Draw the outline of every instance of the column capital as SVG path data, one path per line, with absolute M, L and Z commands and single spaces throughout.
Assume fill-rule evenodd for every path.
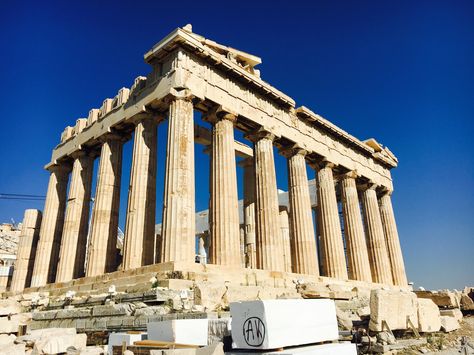
M 321 159 L 323 160 L 316 161 L 312 161 L 308 164 L 313 168 L 319 170 L 323 169 L 324 168 L 328 168 L 332 169 L 336 167 L 338 165 L 336 164 L 331 162 L 325 158 Z
M 169 104 L 171 101 L 178 100 L 192 101 L 195 97 L 189 89 L 183 89 L 171 88 L 169 93 L 164 99 L 165 103 Z
M 260 128 L 254 131 L 250 132 L 245 135 L 246 138 L 255 143 L 256 142 L 262 139 L 268 139 L 272 141 L 274 141 L 277 137 L 277 135 L 272 132 L 268 128 L 264 127 L 260 127 Z
M 59 164 L 56 164 L 48 166 L 46 169 L 47 170 L 51 173 L 69 173 L 72 168 L 71 164 L 67 163 L 63 163 Z
M 356 170 L 352 170 L 352 171 L 347 172 L 340 175 L 341 179 L 356 179 L 360 177 L 361 176 Z
M 366 185 L 366 190 L 378 190 L 376 189 L 380 186 L 379 185 L 372 181 L 369 181 Z
M 298 144 L 295 144 L 290 146 L 284 147 L 281 149 L 280 150 L 280 155 L 281 153 L 284 157 L 289 158 L 296 155 L 302 155 L 303 157 L 307 155 L 309 152 Z
M 109 132 L 99 137 L 98 140 L 102 143 L 104 143 L 108 141 L 119 141 L 123 142 L 129 139 L 130 134 L 124 135 L 125 134 L 120 134 L 114 130 L 114 131 Z
M 203 115 L 203 120 L 207 121 L 213 124 L 220 120 L 226 119 L 234 123 L 237 121 L 238 114 L 235 112 L 221 105 L 217 106 L 215 106 L 208 110 L 208 112 Z
M 74 159 L 80 158 L 83 157 L 93 157 L 94 155 L 93 153 L 85 149 L 80 149 L 70 154 L 70 156 Z
M 147 121 L 158 124 L 163 121 L 165 120 L 165 114 L 161 112 L 155 111 L 151 111 L 147 110 L 146 112 L 139 113 L 139 114 L 131 118 L 130 121 L 132 123 L 136 126 L 137 125 L 141 122 Z
M 379 193 L 380 197 L 387 196 L 385 195 L 391 196 L 393 192 L 393 189 L 390 189 L 384 186 L 382 186 Z

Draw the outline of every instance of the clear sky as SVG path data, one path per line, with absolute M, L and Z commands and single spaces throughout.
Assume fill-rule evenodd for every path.
M 89 109 L 99 107 L 103 99 L 114 96 L 122 86 L 130 87 L 135 77 L 150 72 L 143 60 L 143 54 L 173 29 L 192 22 L 194 31 L 223 44 L 249 52 L 264 58 L 260 68 L 263 79 L 295 99 L 297 106 L 305 105 L 360 139 L 374 137 L 393 151 L 399 158 L 399 167 L 393 171 L 395 189 L 393 201 L 409 279 L 426 288 L 460 288 L 467 284 L 474 285 L 474 141 L 474 3 L 470 1 L 312 1 L 225 2 L 184 1 L 4 1 L 0 14 L 0 95 L 0 193 L 46 194 L 48 174 L 44 169 L 65 125 L 73 125 L 77 118 L 86 117 Z M 208 158 L 197 147 L 197 209 L 207 208 Z M 43 203 L 0 200 L 0 221 L 21 220 L 24 208 L 43 208 Z M 131 141 L 125 145 L 120 225 L 124 225 L 131 147 Z M 160 147 L 158 167 L 157 221 L 161 220 L 161 208 L 164 152 Z M 279 188 L 286 189 L 286 167 L 284 158 L 277 158 Z M 164 148 L 166 127 L 159 127 L 159 141 Z

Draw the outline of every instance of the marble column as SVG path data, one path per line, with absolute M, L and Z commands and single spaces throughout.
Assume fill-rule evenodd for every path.
M 42 216 L 41 211 L 34 209 L 26 209 L 24 215 L 21 231 L 18 244 L 17 258 L 15 263 L 10 290 L 13 292 L 20 292 L 24 290 L 24 288 L 30 286 L 34 263 L 37 244 L 38 242 Z
M 176 261 L 185 261 L 193 264 L 196 255 L 195 246 L 195 194 L 194 149 L 194 132 L 193 105 L 189 98 L 179 97 L 171 101 L 169 109 L 167 152 L 163 206 L 162 240 L 161 262 Z
M 357 175 L 353 172 L 343 175 L 341 182 L 341 196 L 344 220 L 344 227 L 346 242 L 346 249 L 348 264 L 349 279 L 372 282 L 368 253 L 358 195 L 356 184 L 356 179 Z
M 305 157 L 306 151 L 298 148 L 288 150 L 284 153 L 287 157 L 288 169 L 288 188 L 290 211 L 290 219 L 292 255 L 292 271 L 296 273 L 316 275 L 319 275 L 318 260 L 311 205 Z
M 254 147 L 254 151 L 256 178 L 256 225 L 257 267 L 261 269 L 276 271 L 285 271 L 284 262 L 281 231 L 279 220 L 279 206 L 275 167 L 274 162 L 273 141 L 275 136 L 268 132 L 264 131 L 259 131 L 253 138 L 255 142 Z
M 389 285 L 393 284 L 390 265 L 381 218 L 376 192 L 376 185 L 372 184 L 362 193 L 362 202 L 364 213 L 365 225 L 369 259 L 371 267 L 372 281 L 375 282 Z
M 122 163 L 122 138 L 117 135 L 109 134 L 104 139 L 101 150 L 98 171 L 94 205 L 93 206 L 86 272 L 86 276 L 94 276 L 115 271 L 117 266 L 117 243 L 119 212 L 120 198 L 120 187 Z
M 317 193 L 320 215 L 319 219 L 320 223 L 320 244 L 323 263 L 326 276 L 344 280 L 348 278 L 344 248 L 336 195 L 332 168 L 333 164 L 324 161 L 317 172 Z
M 210 189 L 210 248 L 209 253 L 210 263 L 215 264 L 228 265 L 237 267 L 241 265 L 240 254 L 240 230 L 237 188 L 236 166 L 234 144 L 234 123 L 237 116 L 227 113 L 219 113 L 207 118 L 213 123 L 211 153 L 211 169 L 210 176 L 211 180 Z
M 280 206 L 279 211 L 280 209 L 279 216 L 279 221 L 281 230 L 282 242 L 282 246 L 284 262 L 284 272 L 292 272 L 292 262 L 290 234 L 290 224 L 288 210 L 287 206 Z
M 391 198 L 391 192 L 386 191 L 380 198 L 379 203 L 382 223 L 391 266 L 392 274 L 394 284 L 398 286 L 407 286 L 407 280 L 403 258 L 398 234 Z
M 154 263 L 155 237 L 156 186 L 156 170 L 157 158 L 156 154 L 157 144 L 157 120 L 153 117 L 146 117 L 137 122 L 135 127 L 134 142 L 129 191 L 124 242 L 122 269 L 126 270 L 136 268 Z
M 73 155 L 74 160 L 71 177 L 62 236 L 56 282 L 65 282 L 85 276 L 84 270 L 88 230 L 93 164 L 94 160 L 92 156 L 85 152 L 81 151 Z
M 55 165 L 49 168 L 50 173 L 51 171 L 48 187 L 42 221 L 40 231 L 40 236 L 37 247 L 35 260 L 31 284 L 32 287 L 39 287 L 55 281 L 56 271 L 59 256 L 59 252 L 64 221 L 64 217 L 66 201 L 66 194 L 69 176 L 70 166 L 62 165 Z
M 245 237 L 245 258 L 246 256 L 245 266 L 249 268 L 257 268 L 256 259 L 256 244 L 255 221 L 255 167 L 253 158 L 246 158 L 240 163 L 244 170 L 243 185 L 243 206 Z

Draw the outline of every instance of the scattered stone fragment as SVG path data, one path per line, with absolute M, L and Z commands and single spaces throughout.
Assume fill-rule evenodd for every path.
M 459 300 L 455 293 L 446 289 L 445 291 L 415 291 L 418 298 L 426 298 L 430 299 L 439 307 L 445 307 L 454 308 L 459 307 Z
M 9 298 L 7 299 L 0 299 L 0 316 L 6 316 L 20 313 L 22 312 L 21 308 L 20 303 L 15 300 L 16 299 Z
M 62 334 L 59 335 L 44 337 L 34 343 L 34 347 L 33 350 L 38 354 L 51 354 L 64 353 L 68 351 L 68 348 L 73 347 L 76 349 L 82 349 L 86 347 L 87 339 L 87 334 Z
M 418 300 L 418 330 L 421 332 L 436 332 L 440 330 L 441 324 L 440 311 L 438 307 L 431 299 L 426 299 L 422 298 Z
M 370 306 L 370 317 L 369 328 L 373 331 L 382 331 L 382 322 L 386 321 L 391 330 L 404 329 L 408 329 L 408 320 L 409 318 L 415 327 L 418 323 L 417 306 L 417 297 L 413 292 L 392 290 L 386 290 L 380 289 L 371 291 Z
M 441 316 L 441 326 L 443 331 L 446 332 L 450 332 L 459 329 L 460 326 L 459 323 L 456 318 L 448 316 Z
M 456 308 L 452 309 L 440 309 L 440 312 L 441 316 L 446 316 L 455 318 L 458 322 L 462 321 L 463 317 L 463 315 L 460 309 L 459 308 Z

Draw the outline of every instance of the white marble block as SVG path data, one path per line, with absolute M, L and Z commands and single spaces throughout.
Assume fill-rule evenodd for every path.
M 194 345 L 202 346 L 207 345 L 208 339 L 208 319 L 181 319 L 179 320 L 174 320 L 155 322 L 151 322 L 147 324 L 148 338 L 150 340 L 164 341 L 173 342 L 181 344 Z
M 260 355 L 291 355 L 295 354 L 300 355 L 357 355 L 356 345 L 351 343 L 346 342 L 344 343 L 339 343 L 325 344 L 306 346 L 298 347 L 276 351 L 266 351 L 257 353 Z M 242 355 L 255 354 L 255 352 L 246 352 L 238 351 L 240 352 L 235 352 L 225 353 L 228 355 Z
M 145 333 L 138 334 L 118 333 L 112 333 L 109 335 L 108 344 L 108 355 L 112 355 L 112 347 L 115 346 L 122 345 L 123 342 L 126 342 L 127 345 L 133 345 L 134 341 L 139 341 L 147 339 L 147 334 Z
M 237 302 L 229 304 L 232 320 L 231 329 L 235 349 L 273 349 L 291 346 L 308 344 L 339 339 L 335 305 L 333 300 L 323 299 L 284 299 L 277 300 Z

